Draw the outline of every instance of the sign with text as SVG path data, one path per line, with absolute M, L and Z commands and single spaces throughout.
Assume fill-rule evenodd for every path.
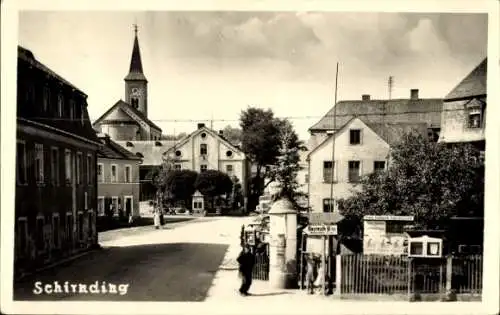
M 338 231 L 337 230 L 337 225 L 310 225 L 307 227 L 307 231 L 308 235 L 313 235 L 317 236 L 326 235 L 337 235 Z
M 363 217 L 364 220 L 383 221 L 413 221 L 415 217 L 411 216 L 407 216 L 389 215 L 367 215 Z

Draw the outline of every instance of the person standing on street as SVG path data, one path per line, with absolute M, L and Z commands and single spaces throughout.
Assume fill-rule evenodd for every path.
M 251 285 L 252 281 L 252 273 L 255 261 L 254 255 L 252 253 L 249 245 L 244 245 L 242 252 L 238 256 L 237 260 L 239 264 L 239 271 L 242 282 L 239 290 L 240 294 L 245 296 L 249 295 L 248 291 Z

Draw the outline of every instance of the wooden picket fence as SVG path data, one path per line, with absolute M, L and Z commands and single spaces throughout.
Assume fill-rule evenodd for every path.
M 254 267 L 252 273 L 252 278 L 258 280 L 265 280 L 265 281 L 269 280 L 269 257 L 267 252 L 263 252 L 265 253 L 259 253 L 255 255 L 255 262 Z

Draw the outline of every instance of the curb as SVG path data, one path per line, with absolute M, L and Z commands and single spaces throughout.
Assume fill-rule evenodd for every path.
M 96 252 L 103 249 L 102 248 L 99 244 L 99 247 L 97 248 L 90 249 L 66 258 L 57 261 L 29 272 L 23 273 L 19 278 L 15 279 L 15 282 L 19 282 L 30 276 L 34 275 L 38 273 L 46 270 L 51 269 L 60 265 L 70 262 L 87 255 Z

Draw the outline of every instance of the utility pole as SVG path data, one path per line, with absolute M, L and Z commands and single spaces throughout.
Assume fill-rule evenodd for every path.
M 391 100 L 392 96 L 392 92 L 394 81 L 394 80 L 393 76 L 389 76 L 388 83 L 388 99 Z

